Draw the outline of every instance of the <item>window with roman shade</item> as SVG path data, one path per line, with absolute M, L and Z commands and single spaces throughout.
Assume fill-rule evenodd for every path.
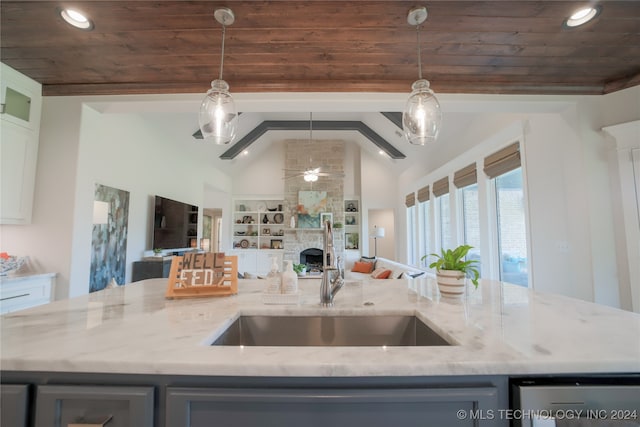
M 411 207 L 415 205 L 415 193 L 411 193 L 407 195 L 406 198 L 405 204 L 407 208 Z
M 488 156 L 484 160 L 484 167 L 483 169 L 485 173 L 489 178 L 493 178 L 516 169 L 521 166 L 521 157 L 520 153 L 519 142 L 516 142 Z
M 449 179 L 450 178 L 446 177 L 434 182 L 433 187 L 433 192 L 434 196 L 439 197 L 449 192 Z
M 429 186 L 425 186 L 425 187 L 419 189 L 417 193 L 417 199 L 419 203 L 425 202 L 429 200 L 430 196 Z
M 456 187 L 460 188 L 475 184 L 477 183 L 477 175 L 476 164 L 475 162 L 455 172 L 453 182 Z

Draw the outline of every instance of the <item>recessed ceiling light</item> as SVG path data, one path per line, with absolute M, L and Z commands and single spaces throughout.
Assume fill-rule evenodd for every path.
M 246 156 L 247 155 L 249 154 L 249 151 L 247 150 L 245 150 L 241 153 Z
M 602 7 L 598 5 L 592 7 L 591 6 L 582 8 L 576 11 L 568 18 L 566 18 L 562 25 L 567 28 L 574 28 L 583 25 L 597 17 L 601 13 Z
M 76 10 L 72 9 L 61 9 L 60 12 L 61 17 L 68 23 L 73 26 L 80 29 L 85 30 L 89 30 L 93 29 L 93 25 L 92 21 L 87 18 L 84 14 Z

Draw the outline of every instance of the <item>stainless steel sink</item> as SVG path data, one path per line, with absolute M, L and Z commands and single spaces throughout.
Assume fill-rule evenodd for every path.
M 450 344 L 415 316 L 393 315 L 395 316 L 241 316 L 235 321 L 213 342 L 213 346 L 380 346 L 449 346 Z

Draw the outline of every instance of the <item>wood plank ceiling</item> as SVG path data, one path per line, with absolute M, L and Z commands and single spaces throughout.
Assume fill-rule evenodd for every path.
M 44 95 L 175 93 L 204 93 L 219 72 L 222 30 L 213 17 L 213 9 L 226 6 L 233 10 L 237 20 L 227 30 L 223 77 L 230 85 L 232 93 L 282 91 L 311 92 L 410 92 L 410 84 L 417 79 L 416 30 L 406 22 L 408 10 L 417 5 L 427 5 L 429 16 L 421 31 L 423 73 L 437 93 L 601 94 L 640 84 L 640 1 L 603 1 L 600 17 L 585 26 L 571 30 L 562 28 L 562 21 L 586 1 L 290 1 L 16 1 L 0 1 L 1 61 L 42 83 Z M 63 4 L 83 11 L 96 23 L 92 32 L 73 29 L 59 17 L 56 10 Z

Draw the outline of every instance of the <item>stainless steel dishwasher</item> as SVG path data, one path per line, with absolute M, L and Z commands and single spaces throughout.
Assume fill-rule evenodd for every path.
M 509 418 L 511 426 L 518 427 L 640 427 L 640 374 L 613 376 L 519 378 L 511 380 L 511 410 L 505 413 L 505 417 Z

